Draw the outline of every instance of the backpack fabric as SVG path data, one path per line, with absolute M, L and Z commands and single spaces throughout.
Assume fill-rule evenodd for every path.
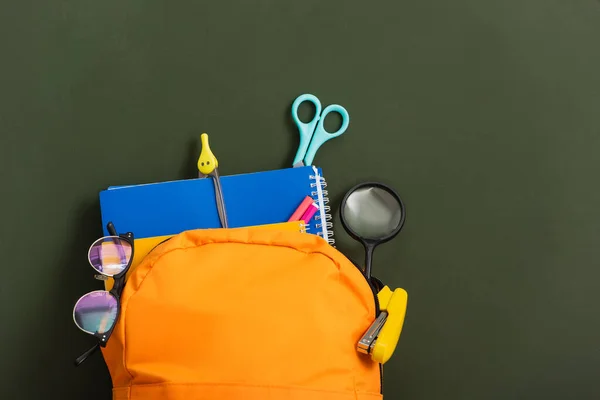
M 102 351 L 112 379 L 114 400 L 188 400 L 192 399 L 215 400 L 378 400 L 382 399 L 380 364 L 355 350 L 357 343 L 379 313 L 377 299 L 373 288 L 353 263 L 319 236 L 304 233 L 248 228 L 185 231 L 172 237 L 152 250 L 130 273 L 122 295 L 120 316 L 110 339 Z

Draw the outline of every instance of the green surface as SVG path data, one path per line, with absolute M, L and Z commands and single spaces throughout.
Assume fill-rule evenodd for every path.
M 77 370 L 71 361 L 92 342 L 74 327 L 70 311 L 77 297 L 97 286 L 85 258 L 88 246 L 101 232 L 97 192 L 109 185 L 193 177 L 201 132 L 207 131 L 224 175 L 290 166 L 299 138 L 289 116 L 292 100 L 301 93 L 314 93 L 326 104 L 340 103 L 352 117 L 347 135 L 325 144 L 314 160 L 326 174 L 335 213 L 343 193 L 357 182 L 374 178 L 397 188 L 408 208 L 406 227 L 397 239 L 375 250 L 374 273 L 393 286 L 402 286 L 409 292 L 409 312 L 396 356 L 385 367 L 386 399 L 600 399 L 600 304 L 598 300 L 600 239 L 600 3 L 591 0 L 317 1 L 158 2 L 65 0 L 0 2 L 0 177 L 2 181 L 1 267 L 0 391 L 3 399 L 109 399 L 110 379 L 99 353 Z M 336 218 L 337 246 L 351 256 L 361 257 L 361 249 L 346 236 Z

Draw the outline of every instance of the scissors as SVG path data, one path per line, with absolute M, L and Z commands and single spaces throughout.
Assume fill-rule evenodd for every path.
M 198 161 L 197 165 L 199 172 L 199 178 L 205 178 L 208 176 L 212 176 L 215 189 L 217 208 L 220 221 L 223 228 L 228 228 L 228 223 L 220 180 L 218 169 L 218 162 L 210 148 L 207 134 L 204 132 L 201 136 L 202 149 Z
M 312 165 L 313 160 L 317 151 L 323 143 L 344 133 L 349 125 L 349 115 L 345 108 L 336 104 L 327 106 L 321 113 L 322 108 L 319 99 L 311 94 L 303 94 L 296 98 L 292 106 L 292 116 L 299 130 L 300 136 L 300 140 L 299 147 L 293 162 L 293 167 L 299 167 L 308 165 Z M 315 115 L 311 121 L 307 123 L 302 122 L 298 117 L 298 106 L 305 101 L 312 102 L 315 106 L 316 111 Z M 332 112 L 338 112 L 342 118 L 342 124 L 338 131 L 331 133 L 326 131 L 324 127 L 324 122 L 327 115 Z

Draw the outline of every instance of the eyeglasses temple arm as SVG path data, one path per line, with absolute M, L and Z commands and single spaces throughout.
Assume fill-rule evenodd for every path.
M 107 230 L 110 236 L 118 236 L 118 234 L 114 225 L 110 220 L 107 224 Z M 120 250 L 119 251 L 120 258 L 122 262 L 125 262 L 126 258 L 126 256 L 122 249 L 118 246 L 116 247 Z M 113 242 L 117 243 L 116 238 Z
M 118 235 L 113 223 L 109 221 L 107 224 L 107 230 L 109 234 L 109 235 L 113 236 L 117 236 Z
M 80 365 L 91 355 L 100 347 L 98 342 L 96 344 L 85 352 L 75 360 L 75 366 L 79 366 Z

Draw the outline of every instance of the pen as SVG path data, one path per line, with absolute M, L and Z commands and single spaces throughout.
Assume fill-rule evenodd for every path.
M 313 200 L 310 196 L 306 196 L 300 205 L 288 220 L 288 222 L 294 221 L 298 221 L 302 219 L 302 217 L 313 201 Z
M 306 225 L 310 221 L 318 209 L 318 207 L 316 203 L 311 203 L 308 208 L 302 216 L 301 218 L 304 222 Z
M 213 179 L 215 190 L 217 210 L 221 224 L 223 228 L 228 228 L 227 214 L 226 213 L 225 207 L 218 169 L 218 161 L 210 149 L 207 133 L 203 133 L 201 136 L 202 149 L 197 164 L 199 172 L 199 178 L 203 178 L 210 175 Z

